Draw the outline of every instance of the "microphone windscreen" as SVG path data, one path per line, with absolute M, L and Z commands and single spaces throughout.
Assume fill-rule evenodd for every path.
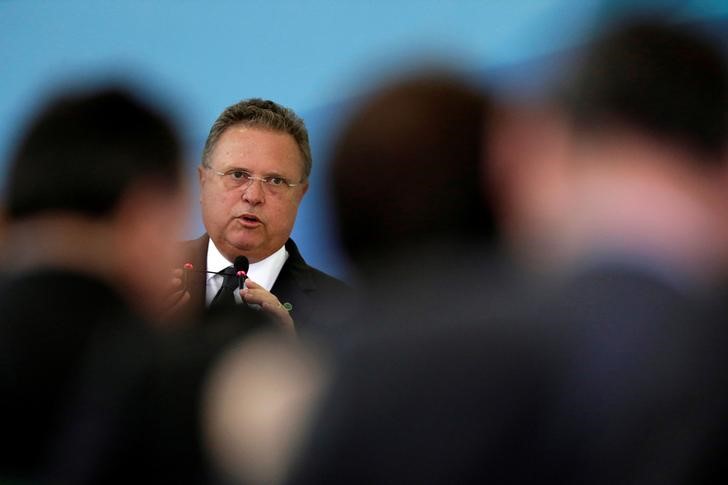
M 234 268 L 236 272 L 242 271 L 246 273 L 248 273 L 247 272 L 249 268 L 249 263 L 248 259 L 244 256 L 237 256 L 233 262 Z

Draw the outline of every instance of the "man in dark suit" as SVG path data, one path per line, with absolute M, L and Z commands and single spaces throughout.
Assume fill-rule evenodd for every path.
M 290 237 L 299 205 L 307 190 L 312 161 L 307 132 L 302 120 L 290 110 L 271 101 L 248 99 L 228 107 L 213 124 L 206 142 L 198 171 L 201 190 L 202 217 L 207 232 L 199 239 L 183 243 L 184 260 L 178 266 L 191 262 L 196 272 L 189 274 L 188 285 L 189 313 L 199 316 L 205 307 L 216 308 L 230 303 L 256 305 L 269 314 L 285 329 L 324 328 L 331 320 L 331 313 L 347 292 L 346 286 L 340 281 L 306 264 L 296 245 Z M 221 273 L 239 256 L 245 256 L 250 263 L 244 288 L 226 296 L 225 276 Z

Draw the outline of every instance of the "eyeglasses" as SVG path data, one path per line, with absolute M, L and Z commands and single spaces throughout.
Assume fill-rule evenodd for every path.
M 243 188 L 247 189 L 254 181 L 258 181 L 262 182 L 262 186 L 270 193 L 274 194 L 278 194 L 288 190 L 301 184 L 301 182 L 297 183 L 291 183 L 283 177 L 277 176 L 271 176 L 261 177 L 255 176 L 241 169 L 233 169 L 223 172 L 212 169 L 212 167 L 206 167 L 216 174 L 222 177 L 225 188 L 230 190 L 239 188 Z

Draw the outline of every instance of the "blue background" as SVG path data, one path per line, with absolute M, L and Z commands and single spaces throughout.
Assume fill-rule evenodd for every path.
M 557 73 L 559 62 L 609 16 L 627 9 L 659 6 L 673 14 L 677 21 L 701 23 L 725 38 L 728 27 L 728 2 L 556 0 L 392 0 L 346 1 L 342 0 L 216 1 L 178 0 L 76 1 L 0 0 L 0 183 L 4 178 L 4 168 L 22 124 L 48 95 L 69 85 L 113 79 L 128 82 L 170 110 L 187 140 L 190 172 L 192 177 L 208 128 L 223 108 L 245 97 L 267 97 L 295 109 L 308 122 L 314 154 L 314 169 L 311 188 L 302 205 L 293 235 L 309 263 L 341 276 L 345 271 L 332 238 L 325 194 L 326 156 L 332 139 L 353 100 L 384 79 L 428 63 L 452 67 L 477 80 L 487 79 L 492 87 L 512 96 L 533 96 Z M 184 231 L 191 236 L 202 232 L 192 181 L 194 215 Z

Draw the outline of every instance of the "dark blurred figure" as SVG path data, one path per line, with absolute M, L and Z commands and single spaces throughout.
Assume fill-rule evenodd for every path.
M 563 85 L 554 105 L 559 116 L 541 117 L 540 141 L 520 156 L 526 163 L 508 163 L 511 173 L 498 182 L 509 186 L 503 206 L 519 244 L 530 249 L 554 268 L 575 267 L 587 261 L 621 256 L 672 275 L 677 285 L 695 288 L 712 284 L 721 275 L 726 254 L 724 206 L 727 77 L 725 58 L 719 47 L 688 27 L 651 20 L 633 21 L 605 33 L 582 54 L 574 72 Z M 510 150 L 512 154 L 530 144 L 510 137 Z
M 149 323 L 163 310 L 161 302 L 168 289 L 168 269 L 175 259 L 171 251 L 185 216 L 180 143 L 168 120 L 120 88 L 58 96 L 37 115 L 25 132 L 12 159 L 3 201 L 6 215 L 0 302 L 0 422 L 3 437 L 0 455 L 0 480 L 36 480 L 66 483 L 125 482 L 152 476 L 170 466 L 159 446 L 163 416 L 153 415 L 150 384 L 161 346 Z
M 489 97 L 459 81 L 455 75 L 425 74 L 387 86 L 376 93 L 353 115 L 334 151 L 332 174 L 334 197 L 343 243 L 361 280 L 364 301 L 355 319 L 358 329 L 335 361 L 333 382 L 319 410 L 307 443 L 290 476 L 291 483 L 382 483 L 521 482 L 541 476 L 554 465 L 549 454 L 537 454 L 539 442 L 535 430 L 547 406 L 554 398 L 562 365 L 561 335 L 542 325 L 517 320 L 511 316 L 509 271 L 497 249 L 500 239 L 490 175 L 490 144 L 499 111 Z
M 351 126 L 388 126 L 387 134 L 346 150 L 348 129 L 334 160 L 334 181 L 343 239 L 371 295 L 358 320 L 385 331 L 368 330 L 336 364 L 332 385 L 323 400 L 307 444 L 290 477 L 290 483 L 704 483 L 720 468 L 725 403 L 724 349 L 728 343 L 713 301 L 725 262 L 724 179 L 727 78 L 724 58 L 712 44 L 688 29 L 646 19 L 613 26 L 589 46 L 559 103 L 566 123 L 550 120 L 556 139 L 540 147 L 559 154 L 531 152 L 537 160 L 553 156 L 546 182 L 558 182 L 548 198 L 548 220 L 538 226 L 557 274 L 550 291 L 534 300 L 529 292 L 513 292 L 500 271 L 490 271 L 476 251 L 463 251 L 461 243 L 474 233 L 493 234 L 491 213 L 502 214 L 501 239 L 533 233 L 517 226 L 543 212 L 540 199 L 517 192 L 522 186 L 509 180 L 510 191 L 498 190 L 502 206 L 494 205 L 494 179 L 465 177 L 446 152 L 473 139 L 456 137 L 449 125 L 407 136 L 407 125 L 428 116 L 426 96 L 407 84 L 392 97 L 373 97 L 378 111 L 362 109 Z M 391 156 L 381 166 L 376 161 L 392 147 L 428 147 L 412 158 Z M 465 210 L 450 203 L 474 198 L 453 196 L 449 188 L 458 186 L 466 193 L 481 193 L 479 202 Z M 369 258 L 368 246 L 395 250 L 390 259 Z M 392 171 L 405 180 L 422 177 L 430 182 L 401 186 Z M 420 163 L 431 152 L 442 154 L 440 165 Z M 420 207 L 398 211 L 400 197 L 406 209 L 411 193 Z M 480 130 L 482 148 L 498 127 Z M 476 166 L 485 174 L 491 159 L 485 155 Z M 397 266 L 397 255 L 408 257 L 415 265 Z M 426 143 L 440 139 L 446 149 L 440 152 Z M 519 200 L 519 211 L 508 210 L 510 200 Z M 395 235 L 378 244 L 378 234 Z M 389 124 L 394 112 L 404 119 Z
M 454 73 L 432 72 L 401 80 L 377 91 L 356 111 L 342 132 L 334 148 L 331 163 L 331 179 L 334 211 L 344 251 L 349 257 L 363 300 L 357 320 L 362 331 L 414 323 L 418 326 L 431 316 L 438 321 L 442 312 L 472 311 L 471 303 L 484 294 L 483 287 L 498 279 L 494 274 L 501 271 L 499 260 L 491 256 L 499 242 L 493 197 L 489 177 L 489 134 L 498 109 L 487 95 L 462 81 Z M 482 300 L 480 310 L 487 309 L 488 303 Z
M 607 31 L 588 49 L 561 96 L 567 144 L 563 173 L 566 178 L 563 218 L 551 235 L 562 250 L 556 257 L 563 277 L 547 312 L 574 325 L 580 333 L 571 384 L 578 392 L 564 396 L 564 410 L 580 444 L 580 459 L 590 483 L 701 483 L 718 469 L 700 464 L 713 442 L 710 432 L 724 432 L 725 383 L 723 377 L 726 333 L 712 301 L 726 273 L 726 163 L 728 159 L 728 64 L 720 47 L 696 30 L 655 19 L 639 19 L 625 22 Z
M 551 135 L 521 168 L 512 168 L 506 209 L 510 211 L 512 236 L 542 267 L 551 270 L 551 290 L 539 313 L 576 330 L 574 362 L 562 401 L 562 422 L 553 415 L 561 437 L 571 436 L 575 476 L 588 483 L 700 483 L 717 470 L 718 459 L 710 466 L 700 465 L 720 435 L 725 435 L 721 407 L 725 406 L 722 353 L 727 341 L 717 301 L 726 271 L 726 176 L 728 121 L 728 66 L 720 47 L 696 30 L 657 19 L 635 19 L 611 26 L 585 50 L 555 102 L 559 115 L 549 120 L 538 136 Z
M 482 162 L 487 146 L 485 140 L 495 107 L 491 101 L 479 91 L 457 80 L 456 76 L 443 73 L 403 81 L 378 92 L 362 106 L 341 134 L 333 152 L 331 182 L 342 243 L 358 271 L 368 273 L 367 259 L 400 261 L 411 249 L 430 244 L 481 244 L 495 237 L 495 229 L 492 202 L 485 190 L 486 175 Z

